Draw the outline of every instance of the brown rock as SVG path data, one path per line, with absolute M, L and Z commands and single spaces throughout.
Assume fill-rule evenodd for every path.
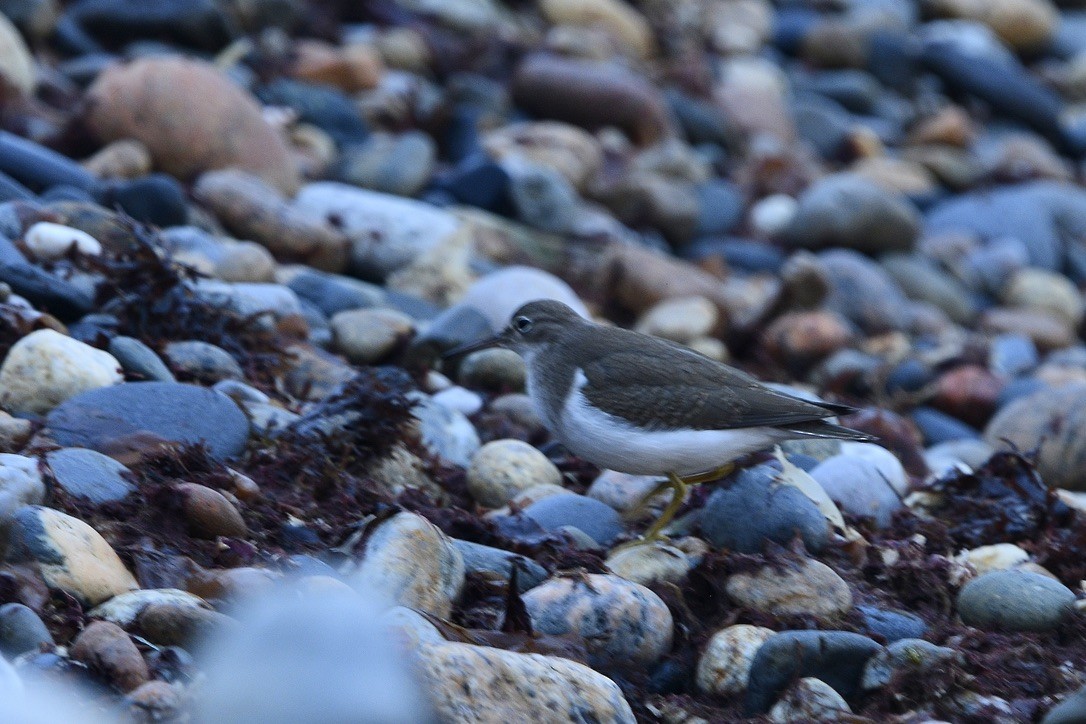
M 766 350 L 774 359 L 792 369 L 804 369 L 848 345 L 854 339 L 854 330 L 847 320 L 832 311 L 817 310 L 791 312 L 776 319 L 765 331 L 763 342 Z
M 142 684 L 130 692 L 125 700 L 129 715 L 134 722 L 147 722 L 176 721 L 180 719 L 181 709 L 183 698 L 179 690 L 165 681 L 153 680 Z
M 72 658 L 83 663 L 98 673 L 110 683 L 123 691 L 131 691 L 148 680 L 150 676 L 146 663 L 127 633 L 114 623 L 98 621 L 89 625 L 76 639 L 70 650 L 70 654 Z
M 661 139 L 669 125 L 668 111 L 660 93 L 647 79 L 617 64 L 566 59 L 544 55 L 532 55 L 520 64 L 514 76 L 512 92 L 517 103 L 527 111 L 541 117 L 562 120 L 591 129 L 614 125 L 623 130 L 636 144 L 647 145 Z
M 973 140 L 976 130 L 968 114 L 958 106 L 946 106 L 934 114 L 919 121 L 908 133 L 907 142 L 911 144 L 944 144 L 963 148 L 969 145 Z
M 282 262 L 301 262 L 326 271 L 341 271 L 347 264 L 350 242 L 342 232 L 321 221 L 295 210 L 283 196 L 261 178 L 238 170 L 223 170 L 202 174 L 192 191 L 197 200 L 211 209 L 229 230 L 239 236 L 260 242 Z
M 266 122 L 256 101 L 209 63 L 177 58 L 147 58 L 125 65 L 114 66 L 103 72 L 88 91 L 87 121 L 92 131 L 104 141 L 132 138 L 146 143 L 158 167 L 182 179 L 191 179 L 206 170 L 236 166 L 256 175 L 282 192 L 290 194 L 297 189 L 299 178 L 288 147 L 282 135 Z
M 603 157 L 599 142 L 590 134 L 578 127 L 554 121 L 540 121 L 515 123 L 487 132 L 483 137 L 483 145 L 489 155 L 499 160 L 515 154 L 558 171 L 575 187 L 583 190 L 587 184 L 602 168 Z
M 228 537 L 245 537 L 248 533 L 247 527 L 241 515 L 233 504 L 219 492 L 205 486 L 192 483 L 181 483 L 174 488 L 181 496 L 182 509 L 191 532 L 194 536 L 211 539 L 221 536 Z
M 935 407 L 974 426 L 983 426 L 995 410 L 997 401 L 1006 383 L 1001 379 L 983 367 L 972 365 L 964 365 L 942 374 L 936 382 L 936 393 L 933 403 Z
M 166 646 L 190 646 L 194 643 L 199 642 L 233 624 L 234 620 L 227 615 L 201 607 L 172 603 L 154 603 L 145 607 L 136 619 L 139 632 L 153 643 Z
M 201 571 L 190 578 L 187 583 L 186 590 L 206 600 L 234 600 L 269 592 L 276 580 L 276 576 L 266 569 L 251 567 L 230 568 Z
M 334 85 L 349 93 L 374 88 L 379 84 L 384 70 L 380 55 L 375 49 L 363 44 L 351 44 L 339 47 L 315 40 L 300 40 L 294 47 L 296 57 L 290 72 L 297 78 L 316 83 Z
M 151 172 L 153 164 L 150 152 L 143 143 L 130 139 L 122 139 L 111 143 L 83 162 L 83 167 L 100 178 L 111 178 L 132 179 L 144 176 Z

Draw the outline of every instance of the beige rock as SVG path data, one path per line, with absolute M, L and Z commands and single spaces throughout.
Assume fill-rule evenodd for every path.
M 0 76 L 6 84 L 14 88 L 25 97 L 33 94 L 36 83 L 36 73 L 33 58 L 20 33 L 5 15 L 0 14 Z
M 655 40 L 647 20 L 629 4 L 615 0 L 541 0 L 539 7 L 545 18 L 551 23 L 559 24 L 603 27 L 611 34 L 620 40 L 623 48 L 639 58 L 646 58 L 654 54 L 656 50 Z
M 1053 36 L 1059 23 L 1059 12 L 1049 0 L 939 0 L 932 5 L 935 11 L 952 17 L 976 20 L 988 25 L 998 36 L 1016 50 L 1030 50 L 1045 45 Z
M 159 168 L 188 181 L 205 170 L 235 166 L 254 174 L 284 193 L 291 194 L 298 188 L 299 178 L 284 137 L 266 122 L 255 100 L 210 64 L 187 59 L 154 57 L 110 68 L 101 73 L 88 92 L 88 112 L 85 118 L 93 132 L 105 141 L 133 138 L 145 143 Z
M 821 618 L 834 618 L 842 615 L 852 608 L 852 595 L 846 582 L 833 570 L 819 561 L 808 560 L 795 567 L 787 566 L 780 569 L 765 567 L 753 573 L 739 573 L 731 576 L 725 584 L 726 593 L 739 605 L 773 615 L 806 615 Z
M 80 520 L 53 509 L 39 506 L 26 506 L 15 512 L 11 527 L 9 559 L 38 563 L 43 578 L 48 586 L 65 591 L 86 604 L 96 605 L 126 591 L 139 587 L 136 581 L 107 542 L 91 526 Z
M 330 325 L 335 337 L 337 349 L 353 362 L 363 364 L 372 364 L 387 356 L 401 343 L 409 338 L 413 330 L 413 322 L 410 317 L 396 310 L 380 308 L 363 308 L 349 310 L 337 313 L 330 319 Z
M 151 677 L 147 665 L 136 646 L 125 632 L 115 624 L 103 621 L 97 621 L 92 623 L 80 633 L 71 647 L 70 654 L 72 658 L 83 663 L 123 691 L 131 691 L 147 681 Z
M 851 710 L 843 698 L 829 685 L 817 678 L 807 677 L 796 681 L 769 711 L 769 720 L 775 724 L 790 724 L 794 722 L 840 722 L 845 717 L 851 715 Z
M 361 560 L 349 577 L 349 581 L 357 590 L 385 597 L 391 603 L 414 608 L 445 619 L 449 616 L 453 602 L 459 594 L 464 582 L 465 570 L 462 555 L 439 529 L 420 516 L 412 513 L 402 512 L 379 524 L 366 541 Z
M 108 144 L 83 162 L 83 166 L 98 177 L 106 179 L 131 179 L 143 177 L 152 171 L 153 163 L 149 149 L 139 141 L 131 139 L 121 139 Z
M 708 548 L 704 542 L 696 538 L 686 538 L 670 544 L 657 541 L 647 545 L 641 545 L 623 549 L 613 553 L 605 560 L 605 565 L 609 571 L 629 581 L 646 586 L 661 583 L 680 584 L 686 576 L 701 560 Z
M 756 53 L 771 36 L 774 20 L 774 11 L 772 5 L 765 0 L 714 0 L 705 5 L 706 18 L 705 23 L 712 48 L 725 55 L 747 55 Z
M 721 67 L 721 81 L 714 91 L 714 96 L 725 112 L 741 129 L 751 134 L 763 133 L 784 141 L 791 141 L 796 134 L 786 102 L 787 82 L 779 68 L 768 60 L 751 57 L 740 57 L 725 61 Z
M 618 686 L 608 678 L 586 666 L 563 658 L 527 653 L 521 653 L 463 643 L 446 642 L 422 645 L 417 658 L 420 671 L 428 685 L 429 697 L 439 720 L 450 723 L 499 722 L 551 722 L 588 721 L 633 724 L 635 719 Z
M 1015 272 L 1002 291 L 1003 302 L 1015 307 L 1042 311 L 1058 316 L 1072 326 L 1077 326 L 1082 320 L 1086 309 L 1081 292 L 1068 278 L 1058 273 L 1036 268 L 1026 268 Z
M 493 508 L 504 505 L 520 493 L 540 485 L 561 486 L 562 476 L 556 466 L 544 455 L 530 444 L 518 440 L 504 439 L 490 442 L 480 448 L 475 454 L 467 471 L 467 486 L 474 499 L 482 505 Z
M 663 300 L 646 312 L 639 321 L 635 329 L 639 332 L 686 344 L 698 338 L 708 336 L 719 323 L 719 313 L 717 307 L 705 297 L 695 297 L 676 297 Z
M 978 547 L 961 553 L 956 557 L 958 561 L 972 565 L 978 575 L 997 570 L 1002 570 L 1019 566 L 1029 560 L 1029 554 L 1017 545 L 1006 543 L 1000 543 Z
M 740 624 L 727 627 L 717 632 L 710 640 L 698 663 L 696 671 L 696 684 L 702 692 L 719 696 L 733 695 L 745 691 L 752 662 L 759 648 L 776 632 L 768 628 L 744 624 Z
M 414 259 L 406 266 L 392 273 L 386 280 L 386 288 L 425 299 L 443 307 L 447 307 L 460 300 L 476 279 L 476 275 L 470 267 L 473 255 L 473 239 L 467 227 L 460 227 L 457 231 L 443 239 Z
M 314 40 L 302 39 L 292 46 L 296 57 L 290 72 L 296 77 L 313 83 L 333 85 L 348 93 L 374 88 L 379 84 L 384 70 L 380 54 L 375 48 L 365 44 L 355 43 L 337 46 Z
M 0 403 L 7 411 L 17 414 L 44 414 L 66 400 L 83 392 L 123 382 L 119 362 L 111 355 L 51 329 L 42 329 L 23 337 L 9 351 L 0 368 Z
M 489 155 L 499 161 L 515 155 L 558 172 L 576 188 L 582 190 L 601 170 L 603 161 L 602 150 L 598 141 L 585 130 L 572 125 L 555 121 L 533 121 L 513 123 L 487 132 L 483 137 L 483 146 Z

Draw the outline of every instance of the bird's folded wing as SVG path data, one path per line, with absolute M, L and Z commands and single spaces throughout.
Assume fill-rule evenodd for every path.
M 752 377 L 693 352 L 679 356 L 659 350 L 641 348 L 638 352 L 620 351 L 597 357 L 582 367 L 587 382 L 581 390 L 591 404 L 610 414 L 622 417 L 640 426 L 663 430 L 684 428 L 701 429 L 730 429 L 767 426 L 776 427 L 816 420 L 832 416 L 834 412 L 818 405 L 774 391 Z

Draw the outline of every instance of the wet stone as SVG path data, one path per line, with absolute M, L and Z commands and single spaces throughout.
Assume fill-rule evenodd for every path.
M 590 574 L 581 577 L 552 579 L 524 594 L 523 599 L 536 630 L 543 633 L 558 635 L 569 634 L 583 638 L 590 655 L 590 664 L 596 667 L 644 666 L 659 660 L 671 648 L 673 623 L 671 613 L 659 597 L 647 588 L 612 575 Z
M 121 501 L 135 489 L 134 484 L 128 480 L 129 469 L 112 458 L 93 450 L 72 447 L 53 451 L 45 456 L 56 485 L 69 495 L 87 500 L 94 504 Z
M 191 385 L 163 382 L 126 383 L 88 392 L 68 400 L 51 412 L 46 421 L 46 432 L 59 444 L 70 447 L 85 447 L 107 453 L 122 452 L 135 437 L 148 435 L 167 441 L 186 443 L 204 442 L 213 456 L 220 458 L 231 457 L 241 452 L 248 438 L 249 421 L 233 401 L 220 393 Z

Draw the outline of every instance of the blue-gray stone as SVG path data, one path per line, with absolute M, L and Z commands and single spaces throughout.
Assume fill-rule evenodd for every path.
M 129 495 L 136 487 L 126 478 L 128 468 L 114 459 L 93 450 L 69 447 L 53 451 L 46 455 L 46 460 L 52 472 L 55 484 L 71 496 L 85 499 L 95 504 L 120 501 Z
M 120 363 L 125 373 L 138 378 L 136 381 L 151 381 L 174 382 L 175 378 L 161 358 L 149 347 L 140 340 L 125 336 L 116 336 L 110 342 L 108 350 Z
M 816 552 L 824 548 L 829 539 L 830 525 L 814 503 L 798 489 L 790 485 L 781 485 L 774 482 L 778 471 L 770 465 L 762 465 L 739 472 L 734 483 L 727 487 L 715 490 L 699 513 L 700 527 L 706 539 L 715 546 L 743 553 L 761 553 L 768 542 L 786 545 L 799 533 L 809 551 Z
M 239 363 L 225 350 L 215 345 L 197 340 L 187 340 L 167 343 L 163 353 L 170 365 L 184 375 L 202 382 L 213 383 L 225 379 L 244 379 L 244 372 Z
M 366 308 L 380 305 L 384 299 L 384 292 L 380 287 L 358 280 L 308 269 L 304 269 L 293 275 L 287 285 L 302 300 L 311 304 L 329 317 L 339 312 L 353 309 Z
M 566 526 L 571 526 L 582 531 L 603 547 L 613 542 L 625 530 L 621 516 L 613 508 L 593 498 L 571 493 L 569 494 L 551 495 L 532 504 L 522 511 L 524 515 L 533 520 L 545 530 L 554 531 Z
M 742 221 L 746 206 L 746 200 L 740 188 L 731 182 L 720 179 L 714 179 L 696 186 L 699 212 L 695 234 L 700 235 L 718 234 L 730 231 Z
M 498 577 L 507 581 L 511 579 L 514 564 L 518 567 L 517 582 L 518 592 L 522 593 L 542 583 L 548 576 L 547 570 L 534 561 L 524 556 L 508 551 L 468 541 L 453 539 L 453 544 L 462 554 L 466 572 L 482 573 Z
M 1069 695 L 1049 711 L 1042 720 L 1040 724 L 1083 724 L 1086 720 L 1086 686 Z
M 907 329 L 909 325 L 909 301 L 900 288 L 878 264 L 851 249 L 833 249 L 819 254 L 818 258 L 831 285 L 831 292 L 826 302 L 827 307 L 858 325 L 865 331 L 872 334 Z
M 52 646 L 54 642 L 48 629 L 37 614 L 31 609 L 21 603 L 8 603 L 0 606 L 0 653 L 12 659 L 26 651 L 36 651 L 43 645 Z
M 1044 632 L 1056 628 L 1072 613 L 1076 596 L 1071 590 L 1058 581 L 1043 575 L 1023 570 L 1010 569 L 989 572 L 972 580 L 963 587 L 958 596 L 958 612 L 964 624 L 987 630 Z
M 50 412 L 46 419 L 45 433 L 62 446 L 89 448 L 110 453 L 134 438 L 150 436 L 181 443 L 204 443 L 211 455 L 217 458 L 227 458 L 238 454 L 244 449 L 249 433 L 249 420 L 231 399 L 220 393 L 193 385 L 164 382 L 126 383 L 92 390 L 69 399 Z
M 913 410 L 911 417 L 920 430 L 926 445 L 934 445 L 957 440 L 979 439 L 981 433 L 969 425 L 941 411 L 926 406 L 922 406 Z
M 868 660 L 884 648 L 869 638 L 852 632 L 837 631 L 798 630 L 781 632 L 771 637 L 758 649 L 750 669 L 746 699 L 747 713 L 751 715 L 766 713 L 789 684 L 799 678 L 810 677 L 818 678 L 847 698 L 858 691 L 863 670 Z
M 928 627 L 920 617 L 912 613 L 890 609 L 884 609 L 873 606 L 861 605 L 855 608 L 860 613 L 863 627 L 869 634 L 883 639 L 888 643 L 903 639 L 911 639 L 920 638 L 925 635 Z
M 1009 333 L 996 336 L 990 343 L 988 358 L 989 370 L 996 374 L 1016 377 L 1032 370 L 1039 362 L 1040 357 L 1035 343 L 1028 337 L 1022 334 Z

